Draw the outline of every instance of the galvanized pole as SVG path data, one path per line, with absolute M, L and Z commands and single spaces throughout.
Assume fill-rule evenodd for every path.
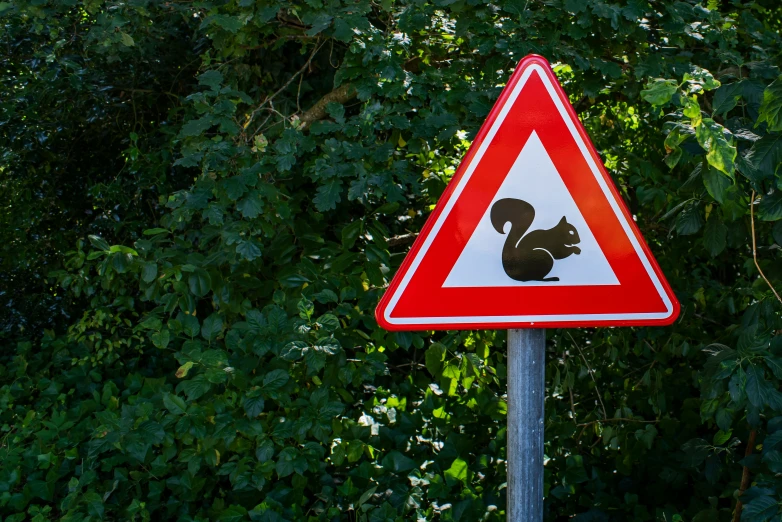
M 543 485 L 545 359 L 545 329 L 508 329 L 507 395 L 508 399 L 507 427 L 507 522 L 539 522 L 543 520 Z

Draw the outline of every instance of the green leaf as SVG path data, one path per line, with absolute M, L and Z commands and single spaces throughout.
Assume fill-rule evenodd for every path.
M 238 32 L 244 25 L 241 19 L 238 17 L 221 14 L 212 16 L 208 21 L 212 24 L 216 25 L 232 33 Z
M 187 361 L 186 363 L 179 367 L 179 368 L 176 372 L 175 376 L 178 378 L 182 378 L 186 377 L 190 369 L 193 367 L 194 363 L 191 361 Z
M 289 377 L 288 373 L 284 370 L 279 369 L 271 371 L 264 376 L 263 384 L 263 388 L 267 391 L 276 391 L 289 381 Z
M 378 486 L 374 486 L 368 490 L 363 493 L 359 498 L 358 505 L 362 506 L 367 503 L 370 498 L 374 495 L 376 490 L 377 490 Z M 361 446 L 355 445 L 359 448 Z
M 709 164 L 732 178 L 734 173 L 734 162 L 737 152 L 736 148 L 733 144 L 732 137 L 725 137 L 725 128 L 710 118 L 704 118 L 701 125 L 696 128 L 696 137 L 699 144 L 707 151 L 706 158 Z
M 764 370 L 756 365 L 750 364 L 746 370 L 747 379 L 746 384 L 746 390 L 747 396 L 751 404 L 760 410 L 767 403 L 770 393 L 769 386 L 765 379 Z
M 262 463 L 267 461 L 271 459 L 274 455 L 275 451 L 274 445 L 271 440 L 265 440 L 262 444 L 258 446 L 255 453 L 257 460 Z
M 331 25 L 333 17 L 326 12 L 321 11 L 317 14 L 315 18 L 308 23 L 312 27 L 305 33 L 309 36 L 314 36 L 321 32 Z
M 679 214 L 675 222 L 675 230 L 681 235 L 691 235 L 699 231 L 703 224 L 703 218 L 700 210 L 696 205 L 691 205 Z
M 166 408 L 172 413 L 176 415 L 182 415 L 187 411 L 187 406 L 184 400 L 180 397 L 176 395 L 169 393 L 165 393 L 163 396 L 163 403 Z
M 112 245 L 109 250 L 110 253 L 122 253 L 127 254 L 131 256 L 138 256 L 137 251 L 129 247 L 122 245 Z
M 418 467 L 415 461 L 404 455 L 398 451 L 394 450 L 390 452 L 383 458 L 382 463 L 383 467 L 397 473 L 404 473 Z
M 279 277 L 278 281 L 283 287 L 292 288 L 297 288 L 307 283 L 312 281 L 303 275 L 294 273 L 283 277 Z
M 448 469 L 444 473 L 446 480 L 449 485 L 453 486 L 459 482 L 466 483 L 468 482 L 468 466 L 466 462 L 460 458 L 456 458 Z
M 686 117 L 691 119 L 691 126 L 696 127 L 702 123 L 702 116 L 700 106 L 695 95 L 688 97 L 682 97 L 683 105 L 683 115 Z
M 725 408 L 720 408 L 717 412 L 715 416 L 715 420 L 719 428 L 723 431 L 730 431 L 733 421 L 733 415 L 732 411 Z
M 211 285 L 211 279 L 209 275 L 205 270 L 198 268 L 189 275 L 188 282 L 191 293 L 198 297 L 203 297 L 209 293 Z
M 779 507 L 777 500 L 770 496 L 758 496 L 743 506 L 741 517 L 742 522 L 763 522 L 767 521 L 777 514 Z
M 776 221 L 782 219 L 782 190 L 775 190 L 773 193 L 763 196 L 758 206 L 758 216 L 761 220 L 768 221 Z
M 89 235 L 88 238 L 91 244 L 96 248 L 100 250 L 108 252 L 110 248 L 109 244 L 102 238 L 96 235 Z
M 280 172 L 286 172 L 291 170 L 293 166 L 296 162 L 296 156 L 293 154 L 286 154 L 277 156 L 276 162 L 277 168 Z
M 143 281 L 148 283 L 153 281 L 157 276 L 158 271 L 157 264 L 153 262 L 147 262 L 142 265 L 141 277 Z
M 742 94 L 743 87 L 740 81 L 728 84 L 724 84 L 715 91 L 712 105 L 714 114 L 721 115 L 725 114 L 735 107 Z
M 777 474 L 782 473 L 782 454 L 778 451 L 768 451 L 770 452 L 765 452 L 762 458 L 762 462 L 767 466 L 770 471 Z
M 651 424 L 647 424 L 644 429 L 640 429 L 636 430 L 635 435 L 636 439 L 644 443 L 644 444 L 648 450 L 652 450 L 653 443 L 658 434 L 657 429 Z
M 215 367 L 222 368 L 227 366 L 227 354 L 223 350 L 215 349 L 205 351 L 201 355 L 199 362 L 208 367 Z
M 170 333 L 168 329 L 164 329 L 150 335 L 150 339 L 157 348 L 164 349 L 167 347 L 170 341 Z
M 647 88 L 641 91 L 641 95 L 644 100 L 656 106 L 662 106 L 669 102 L 678 89 L 678 86 L 674 80 L 656 79 L 647 84 Z
M 162 328 L 162 321 L 156 315 L 150 314 L 143 319 L 139 325 L 141 328 L 153 330 L 158 331 Z
M 322 304 L 339 303 L 339 298 L 335 292 L 329 289 L 325 289 L 313 295 L 313 298 L 317 301 Z
M 724 444 L 730 440 L 732 435 L 732 431 L 726 431 L 720 430 L 713 436 L 713 446 L 720 446 Z
M 352 26 L 345 21 L 338 18 L 334 20 L 334 25 L 333 36 L 334 38 L 343 42 L 350 42 L 354 35 Z
M 224 78 L 222 73 L 218 70 L 214 69 L 203 73 L 198 76 L 198 80 L 200 85 L 205 85 L 209 87 L 214 91 L 218 91 L 222 82 Z
M 192 315 L 182 314 L 180 321 L 183 327 L 183 332 L 188 336 L 192 338 L 197 336 L 200 331 L 200 325 L 198 319 Z
M 703 182 L 709 194 L 719 203 L 723 203 L 725 197 L 725 193 L 733 184 L 733 179 L 709 165 L 706 169 L 703 170 Z
M 782 134 L 766 135 L 755 142 L 745 156 L 740 164 L 740 169 L 742 173 L 750 179 L 757 182 L 774 177 L 779 165 L 782 164 Z
M 344 227 L 343 228 L 341 234 L 343 248 L 346 250 L 352 249 L 360 233 L 363 223 L 363 221 L 359 219 L 353 221 Z
M 201 118 L 189 120 L 181 129 L 180 134 L 183 137 L 193 137 L 201 135 L 208 129 L 214 125 L 214 119 L 210 114 Z
M 260 333 L 264 330 L 268 323 L 265 315 L 261 312 L 257 310 L 249 310 L 246 314 L 245 318 L 247 322 L 250 327 L 252 332 L 256 333 Z
M 237 505 L 233 504 L 229 506 L 229 507 L 222 511 L 217 519 L 220 522 L 240 522 L 246 520 L 248 512 L 244 507 Z
M 702 439 L 691 439 L 682 446 L 682 454 L 683 460 L 682 464 L 686 467 L 697 467 L 707 458 L 710 452 L 710 446 L 708 442 Z
M 687 135 L 682 133 L 682 126 L 678 125 L 669 132 L 664 141 L 664 146 L 669 153 L 665 158 L 665 162 L 668 167 L 672 169 L 678 164 L 683 152 L 680 145 L 687 137 Z
M 763 442 L 763 453 L 774 451 L 782 444 L 782 430 L 780 430 L 768 435 Z
M 564 0 L 564 8 L 568 11 L 572 13 L 577 14 L 580 12 L 586 11 L 588 9 L 587 5 L 580 0 Z
M 567 457 L 566 462 L 566 468 L 563 480 L 566 484 L 579 484 L 588 481 L 589 479 L 583 464 L 583 458 L 578 455 L 572 455 Z
M 165 438 L 165 432 L 161 424 L 151 420 L 147 420 L 139 425 L 137 431 L 141 435 L 143 442 L 150 444 L 160 444 Z
M 314 313 L 314 303 L 303 296 L 297 303 L 297 308 L 299 313 L 299 317 L 305 320 L 309 321 Z
M 26 486 L 33 497 L 39 498 L 45 501 L 51 501 L 53 498 L 55 484 L 56 483 L 42 480 L 30 480 Z M 93 499 L 96 497 L 101 498 L 92 491 L 93 495 L 85 494 L 85 499 Z
M 304 352 L 308 350 L 308 344 L 301 341 L 293 341 L 284 346 L 280 353 L 280 357 L 286 360 L 293 361 L 300 359 L 304 353 Z
M 772 232 L 773 237 L 776 244 L 782 246 L 782 221 L 777 221 L 773 227 Z
M 318 211 L 323 212 L 335 209 L 337 203 L 341 202 L 342 183 L 336 179 L 326 183 L 326 184 L 319 186 L 316 192 L 316 195 L 313 200 Z
M 128 34 L 124 32 L 120 33 L 121 42 L 127 47 L 131 47 L 135 45 L 135 42 L 133 38 Z
M 445 346 L 439 343 L 433 343 L 427 350 L 425 356 L 425 364 L 428 370 L 433 377 L 439 377 L 442 369 L 442 364 L 445 358 L 446 352 Z
M 332 337 L 323 337 L 319 338 L 313 346 L 313 350 L 317 352 L 322 352 L 329 355 L 334 355 L 338 353 L 341 347 L 341 346 L 338 340 Z
M 329 332 L 332 332 L 340 328 L 340 324 L 338 318 L 332 314 L 324 314 L 317 319 L 316 322 L 319 326 L 321 328 Z
M 691 64 L 691 68 L 690 72 L 684 74 L 684 81 L 701 85 L 704 91 L 713 90 L 720 87 L 721 83 L 714 78 L 710 71 Z
M 148 236 L 161 234 L 168 233 L 168 230 L 167 230 L 163 228 L 154 228 L 150 229 L 144 230 L 143 235 Z
M 222 184 L 225 189 L 228 196 L 232 201 L 236 201 L 245 193 L 246 189 L 246 185 L 243 176 L 235 176 L 230 178 L 229 178 L 222 181 Z
M 242 241 L 237 244 L 236 251 L 242 258 L 248 261 L 252 261 L 257 258 L 261 257 L 261 249 L 256 245 L 254 241 L 250 240 L 246 241 Z
M 393 336 L 395 341 L 398 345 L 406 350 L 409 349 L 412 344 L 413 337 L 411 333 L 412 332 L 401 331 L 397 332 L 394 332 Z
M 326 111 L 330 117 L 340 122 L 344 122 L 345 107 L 341 103 L 333 102 L 329 102 L 326 106 Z
M 678 163 L 683 155 L 683 151 L 680 147 L 676 146 L 676 147 L 672 148 L 669 153 L 664 159 L 665 164 L 672 170 Z
M 203 211 L 202 215 L 204 219 L 208 220 L 210 225 L 220 225 L 224 223 L 224 218 L 225 218 L 223 209 L 215 203 L 209 205 L 207 209 Z
M 223 320 L 218 314 L 214 313 L 205 319 L 201 329 L 201 336 L 208 341 L 214 340 L 222 332 L 223 324 Z
M 210 382 L 202 375 L 198 375 L 192 379 L 182 382 L 176 387 L 177 391 L 183 391 L 187 396 L 189 401 L 195 401 L 209 391 L 211 387 Z
M 254 418 L 258 416 L 263 411 L 264 407 L 264 399 L 260 396 L 249 396 L 244 398 L 243 403 L 243 407 L 246 413 L 249 418 Z
M 377 214 L 381 214 L 392 215 L 399 209 L 400 205 L 398 202 L 394 202 L 390 203 L 386 203 L 377 208 L 373 213 Z
M 706 248 L 712 256 L 716 256 L 724 250 L 727 244 L 727 227 L 718 216 L 716 212 L 712 211 L 704 229 L 703 243 Z
M 263 210 L 263 204 L 256 192 L 252 192 L 237 203 L 237 210 L 239 210 L 244 218 L 253 219 L 260 215 Z
M 782 111 L 782 75 L 764 89 L 763 98 L 759 111 L 756 127 L 766 121 L 769 130 L 774 132 L 782 130 L 782 114 L 779 113 Z

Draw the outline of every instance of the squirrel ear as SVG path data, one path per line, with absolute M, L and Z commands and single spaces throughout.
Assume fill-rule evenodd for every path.
M 559 223 L 559 224 L 563 224 L 567 222 L 565 216 L 563 216 Z

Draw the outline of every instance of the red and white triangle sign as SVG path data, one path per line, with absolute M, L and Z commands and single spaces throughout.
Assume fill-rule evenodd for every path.
M 376 319 L 387 330 L 489 329 L 535 327 L 663 325 L 672 323 L 679 314 L 678 302 L 545 58 L 531 54 L 520 62 L 376 309 Z

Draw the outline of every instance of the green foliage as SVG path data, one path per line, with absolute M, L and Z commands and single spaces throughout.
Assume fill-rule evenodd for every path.
M 21 1 L 0 3 L 4 50 L 0 102 L 1 280 L 0 431 L 0 515 L 7 520 L 392 520 L 505 520 L 505 342 L 503 332 L 384 333 L 374 321 L 373 309 L 520 57 L 533 51 L 549 58 L 682 304 L 682 318 L 670 327 L 549 331 L 547 374 L 545 495 L 547 520 L 731 520 L 745 467 L 753 483 L 741 496 L 744 521 L 778 520 L 782 495 L 782 354 L 780 306 L 769 285 L 782 288 L 780 69 L 782 10 L 777 2 L 562 1 L 481 3 L 472 1 L 292 2 Z

